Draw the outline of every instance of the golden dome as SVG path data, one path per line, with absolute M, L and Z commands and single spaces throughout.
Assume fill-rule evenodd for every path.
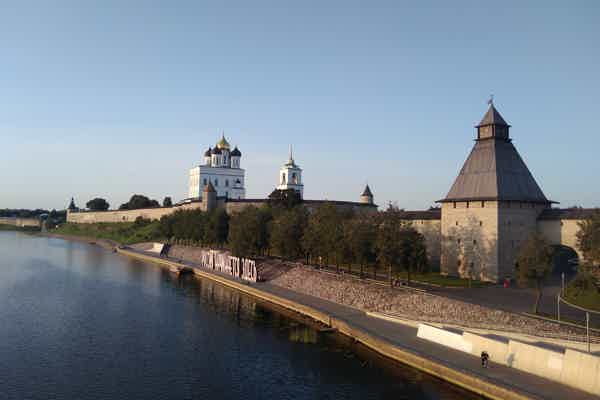
M 230 145 L 226 139 L 225 140 L 224 134 L 223 134 L 221 139 L 217 142 L 216 147 L 220 149 L 225 149 L 229 150 L 230 149 Z

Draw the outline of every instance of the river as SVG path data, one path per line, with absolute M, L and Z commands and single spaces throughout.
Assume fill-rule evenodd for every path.
M 180 278 L 157 266 L 123 257 L 93 245 L 12 232 L 0 232 L 0 399 L 347 399 L 475 399 L 479 397 L 413 369 L 388 360 L 340 335 L 319 332 L 317 324 L 209 281 L 188 277 Z

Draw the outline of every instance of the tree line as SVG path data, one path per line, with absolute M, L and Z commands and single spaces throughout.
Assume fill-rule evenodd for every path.
M 128 201 L 120 205 L 118 209 L 121 210 L 130 210 L 148 208 L 156 208 L 161 206 L 159 202 L 144 195 L 134 194 Z M 86 203 L 86 208 L 91 211 L 107 211 L 110 207 L 110 205 L 106 199 L 98 197 L 90 200 Z M 162 207 L 172 207 L 173 203 L 171 197 L 166 196 L 163 200 Z
M 376 274 L 377 268 L 385 268 L 390 279 L 405 271 L 409 280 L 411 272 L 423 273 L 428 270 L 426 239 L 408 223 L 402 220 L 398 209 L 391 206 L 383 212 L 357 213 L 340 209 L 331 203 L 325 203 L 311 210 L 285 195 L 258 208 L 251 206 L 229 216 L 224 210 L 215 210 L 209 213 L 198 210 L 181 210 L 161 218 L 158 226 L 159 234 L 175 243 L 228 247 L 234 255 L 242 257 L 277 256 L 290 260 L 301 260 L 316 265 L 333 265 L 338 269 L 359 264 L 362 276 L 366 266 L 371 266 Z

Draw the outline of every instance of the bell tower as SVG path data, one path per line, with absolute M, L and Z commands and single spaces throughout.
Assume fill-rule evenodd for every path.
M 276 189 L 280 190 L 293 189 L 299 192 L 301 198 L 303 198 L 303 186 L 302 177 L 302 170 L 299 166 L 295 164 L 293 157 L 292 148 L 290 144 L 289 158 L 287 162 L 281 167 L 279 177 L 279 184 Z

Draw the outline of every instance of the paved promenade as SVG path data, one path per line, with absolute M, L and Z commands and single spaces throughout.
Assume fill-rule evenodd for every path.
M 417 332 L 415 328 L 368 316 L 362 311 L 267 283 L 255 283 L 245 285 L 271 295 L 304 305 L 345 323 L 355 330 L 360 331 L 385 342 L 404 351 L 429 360 L 482 381 L 516 392 L 524 398 L 537 399 L 554 399 L 558 400 L 571 399 L 599 399 L 596 396 L 546 379 L 495 363 L 490 363 L 489 369 L 482 369 L 478 358 L 446 347 L 435 343 L 417 338 Z M 240 281 L 224 274 L 214 272 L 200 267 L 189 261 L 180 263 L 202 271 L 204 275 L 214 275 L 220 281 L 227 280 L 235 286 L 240 286 Z M 135 253 L 161 261 L 165 260 L 147 253 L 128 249 L 128 252 Z

